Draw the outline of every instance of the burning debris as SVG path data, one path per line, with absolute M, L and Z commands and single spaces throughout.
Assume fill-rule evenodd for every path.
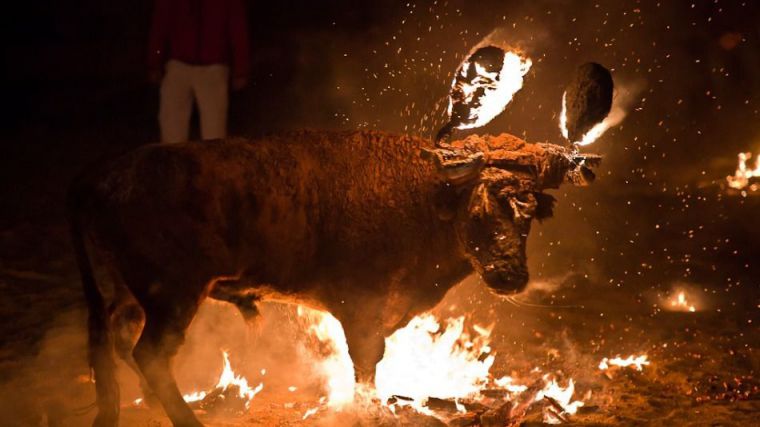
M 567 387 L 563 387 L 554 379 L 550 379 L 545 375 L 546 386 L 536 395 L 535 400 L 537 402 L 544 400 L 550 403 L 544 407 L 543 414 L 545 423 L 554 424 L 569 422 L 569 417 L 577 413 L 578 409 L 584 405 L 584 401 L 572 401 L 575 390 L 574 380 L 569 379 Z
M 725 177 L 729 187 L 738 190 L 753 192 L 760 190 L 760 155 L 756 155 L 754 168 L 748 168 L 747 164 L 752 157 L 752 152 L 743 152 L 738 154 L 738 164 L 734 175 Z
M 476 50 L 461 64 L 456 73 L 449 96 L 448 114 L 449 122 L 440 130 L 436 136 L 437 143 L 451 135 L 454 129 L 470 129 L 484 126 L 504 110 L 511 101 L 515 93 L 521 89 L 523 84 L 523 77 L 529 70 L 532 64 L 531 60 L 516 52 L 508 51 L 496 46 L 486 46 Z

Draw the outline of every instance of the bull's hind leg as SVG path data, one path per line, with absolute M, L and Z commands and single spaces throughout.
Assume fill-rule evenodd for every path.
M 135 373 L 138 376 L 144 401 L 147 405 L 152 407 L 157 405 L 157 398 L 148 385 L 133 356 L 133 351 L 144 324 L 144 314 L 142 309 L 136 301 L 131 300 L 128 302 L 116 305 L 111 308 L 111 322 L 114 333 L 114 345 L 116 353 Z
M 202 426 L 182 397 L 171 370 L 171 360 L 184 340 L 186 331 L 198 309 L 204 293 L 204 284 L 185 281 L 179 286 L 164 285 L 159 289 L 182 289 L 182 292 L 156 292 L 141 301 L 145 315 L 145 325 L 133 353 L 136 361 L 148 384 L 161 403 L 174 426 L 193 427 Z

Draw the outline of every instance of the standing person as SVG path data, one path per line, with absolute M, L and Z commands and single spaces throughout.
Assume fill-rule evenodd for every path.
M 160 97 L 159 120 L 162 143 L 174 143 L 188 140 L 193 100 L 197 103 L 200 119 L 201 136 L 203 140 L 222 138 L 226 136 L 229 89 L 238 90 L 246 86 L 249 64 L 249 44 L 245 8 L 242 0 L 156 0 L 155 8 L 149 40 L 149 54 L 148 61 L 151 82 L 160 83 Z

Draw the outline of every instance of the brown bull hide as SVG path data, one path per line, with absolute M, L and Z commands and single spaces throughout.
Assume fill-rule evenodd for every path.
M 454 151 L 443 155 L 426 139 L 367 131 L 361 132 L 297 132 L 253 140 L 240 139 L 147 146 L 86 171 L 72 186 L 68 200 L 72 234 L 89 309 L 90 363 L 95 373 L 99 412 L 95 425 L 113 425 L 118 421 L 119 399 L 114 373 L 113 348 L 141 373 L 175 425 L 201 425 L 183 401 L 171 373 L 170 364 L 200 303 L 208 296 L 237 304 L 246 318 L 256 316 L 256 301 L 275 300 L 304 304 L 330 311 L 343 325 L 359 380 L 370 380 L 383 353 L 385 338 L 419 312 L 430 309 L 443 298 L 445 292 L 474 270 L 482 274 L 487 284 L 500 294 L 521 289 L 526 282 L 525 241 L 532 217 L 541 217 L 542 189 L 555 187 L 584 169 L 563 148 L 546 144 L 529 144 L 510 135 L 475 137 L 453 143 Z M 92 273 L 91 255 L 104 254 L 115 274 L 116 297 L 108 306 Z M 111 331 L 139 317 L 143 312 L 145 325 L 136 346 Z M 452 161 L 464 166 L 465 173 L 450 175 Z

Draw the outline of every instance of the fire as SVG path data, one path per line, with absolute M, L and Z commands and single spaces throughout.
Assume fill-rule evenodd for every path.
M 610 128 L 619 124 L 626 117 L 626 111 L 619 105 L 613 104 L 612 109 L 605 119 L 594 126 L 582 137 L 580 141 L 571 141 L 576 146 L 586 146 L 594 142 L 606 132 Z M 563 93 L 562 103 L 562 107 L 559 120 L 560 129 L 563 137 L 568 138 L 567 121 L 566 93 Z
M 217 398 L 223 401 L 231 397 L 237 398 L 239 403 L 242 403 L 244 409 L 248 409 L 252 400 L 264 387 L 263 382 L 251 389 L 246 378 L 241 375 L 238 375 L 232 370 L 228 353 L 223 350 L 223 370 L 215 387 L 209 391 L 196 391 L 183 395 L 183 398 L 187 403 L 200 405 L 201 408 L 211 408 L 215 406 L 215 401 Z M 140 406 L 144 403 L 144 398 L 138 398 L 131 403 L 135 406 Z M 262 369 L 262 374 L 266 373 Z
M 466 412 L 465 402 L 483 401 L 484 395 L 480 393 L 487 389 L 505 391 L 504 399 L 524 400 L 523 407 L 545 402 L 544 421 L 550 423 L 566 422 L 584 403 L 573 399 L 575 384 L 571 378 L 565 388 L 547 375 L 540 380 L 543 384 L 541 391 L 518 383 L 510 376 L 494 379 L 489 372 L 495 359 L 489 346 L 492 327 L 474 326 L 466 329 L 464 316 L 440 321 L 430 313 L 414 317 L 408 324 L 386 339 L 384 358 L 377 364 L 374 391 L 368 385 L 355 383 L 353 365 L 349 355 L 344 333 L 339 321 L 327 313 L 299 306 L 298 314 L 306 323 L 307 329 L 319 342 L 322 349 L 315 364 L 326 379 L 327 396 L 321 397 L 318 404 L 306 410 L 302 416 L 304 420 L 327 408 L 340 410 L 353 403 L 372 401 L 388 406 L 394 414 L 398 406 L 408 406 L 421 413 L 446 418 L 445 414 L 438 414 L 426 406 L 430 398 L 446 399 L 460 412 Z
M 694 312 L 696 311 L 696 307 L 688 302 L 684 291 L 680 291 L 677 295 L 670 300 L 670 305 L 673 310 Z
M 226 391 L 231 387 L 237 387 L 238 397 L 246 402 L 245 405 L 248 408 L 253 397 L 263 389 L 263 383 L 260 383 L 254 388 L 249 387 L 248 382 L 243 376 L 237 375 L 235 374 L 230 365 L 228 353 L 224 350 L 223 354 L 224 360 L 224 366 L 223 371 L 215 388 L 217 390 L 221 390 L 222 393 Z
M 469 129 L 484 126 L 504 110 L 513 97 L 523 86 L 523 76 L 528 72 L 532 65 L 532 61 L 514 52 L 505 52 L 501 69 L 490 71 L 477 62 L 470 63 L 468 59 L 461 65 L 452 85 L 453 89 L 459 89 L 462 97 L 461 103 L 470 106 L 469 115 L 462 122 L 457 124 L 456 129 Z M 449 99 L 448 113 L 451 118 L 453 108 L 453 100 Z M 471 67 L 476 75 L 473 79 L 467 75 L 471 73 Z
M 488 381 L 490 368 L 495 360 L 488 345 L 490 331 L 486 328 L 475 328 L 475 336 L 470 336 L 464 329 L 464 317 L 449 319 L 443 327 L 431 313 L 413 318 L 407 326 L 397 331 L 387 339 L 384 357 L 377 366 L 375 384 L 378 396 L 383 403 L 395 395 L 412 399 L 411 405 L 419 410 L 428 398 L 455 399 L 476 396 Z
M 584 401 L 573 401 L 572 398 L 575 391 L 574 381 L 570 379 L 567 387 L 561 387 L 558 382 L 545 376 L 546 386 L 535 396 L 535 403 L 543 400 L 547 400 L 551 403 L 545 407 L 543 414 L 544 422 L 550 424 L 557 424 L 568 421 L 568 417 L 577 413 L 579 407 L 584 405 Z
M 205 391 L 198 391 L 183 395 L 183 399 L 188 403 L 196 402 L 198 401 L 202 401 L 206 396 L 207 395 Z M 140 401 L 143 399 L 139 399 Z
M 498 388 L 503 389 L 512 394 L 518 394 L 523 392 L 527 390 L 529 386 L 518 384 L 514 384 L 514 378 L 507 376 L 505 376 L 494 380 L 494 383 Z
M 606 370 L 610 368 L 610 366 L 615 366 L 623 368 L 626 367 L 634 367 L 638 371 L 643 371 L 643 366 L 651 364 L 648 360 L 648 355 L 643 355 L 637 356 L 631 355 L 624 359 L 617 357 L 611 359 L 603 358 L 599 365 L 599 370 Z
M 353 363 L 350 357 L 344 331 L 339 321 L 329 313 L 304 307 L 299 305 L 297 309 L 298 316 L 306 322 L 308 330 L 321 343 L 324 348 L 321 360 L 316 362 L 316 367 L 326 379 L 327 397 L 327 405 L 335 409 L 339 409 L 353 402 L 355 394 L 356 384 Z
M 760 155 L 755 157 L 755 165 L 753 169 L 748 168 L 747 163 L 752 157 L 752 153 L 748 152 L 743 152 L 738 154 L 738 164 L 734 175 L 726 177 L 729 187 L 739 190 L 742 190 L 748 187 L 750 191 L 757 191 L 760 187 L 760 183 L 749 183 L 754 178 L 760 178 Z

